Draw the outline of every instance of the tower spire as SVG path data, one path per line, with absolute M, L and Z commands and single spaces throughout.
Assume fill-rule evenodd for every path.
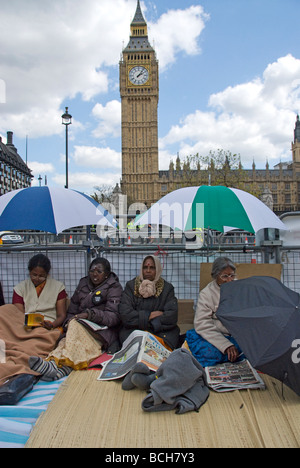
M 297 141 L 300 142 L 300 124 L 299 113 L 297 116 L 296 125 L 295 123 L 294 138 L 294 143 L 296 144 Z
M 141 52 L 150 52 L 148 51 L 154 52 L 154 50 L 150 44 L 148 38 L 148 30 L 147 23 L 143 15 L 140 3 L 140 0 L 137 0 L 137 6 L 136 10 L 135 15 L 131 23 L 130 29 L 131 29 L 130 41 L 127 46 L 123 51 L 123 53 L 134 52 L 132 53 Z
M 137 26 L 137 25 L 141 26 L 145 26 L 147 25 L 142 12 L 140 4 L 140 0 L 138 0 L 137 5 L 137 7 L 135 15 L 133 20 L 131 24 L 133 27 L 133 25 Z

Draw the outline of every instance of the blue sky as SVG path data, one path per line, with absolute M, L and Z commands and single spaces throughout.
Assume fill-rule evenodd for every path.
M 296 116 L 300 109 L 300 61 L 299 32 L 300 0 L 163 0 L 159 1 L 143 0 L 141 4 L 149 29 L 149 38 L 156 50 L 160 65 L 159 135 L 160 169 L 166 169 L 179 152 L 182 158 L 198 152 L 203 155 L 219 148 L 240 154 L 244 167 L 251 167 L 253 159 L 259 169 L 264 167 L 267 160 L 272 168 L 277 162 L 291 160 L 290 150 Z M 0 44 L 0 134 L 5 142 L 7 130 L 14 131 L 14 142 L 20 155 L 25 159 L 26 135 L 28 135 L 28 164 L 35 176 L 34 185 L 39 174 L 47 177 L 49 185 L 65 186 L 65 135 L 60 116 L 67 105 L 73 117 L 73 123 L 69 130 L 69 187 L 93 194 L 95 186 L 113 185 L 121 179 L 121 126 L 118 64 L 122 49 L 129 40 L 130 24 L 136 9 L 136 0 L 7 0 L 0 0 L 1 17 Z

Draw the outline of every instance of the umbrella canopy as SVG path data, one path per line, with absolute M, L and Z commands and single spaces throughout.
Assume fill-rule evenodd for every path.
M 90 197 L 82 193 L 73 190 L 62 188 L 38 187 L 29 187 L 29 188 L 12 191 L 0 197 L 0 230 L 37 230 L 57 234 L 67 229 L 78 226 L 95 224 L 106 225 L 110 227 L 116 227 L 116 222 L 112 216 L 100 205 Z
M 295 344 L 300 338 L 300 295 L 286 287 L 277 279 L 269 277 L 252 277 L 226 284 L 221 286 L 221 296 L 217 316 L 235 339 L 251 364 L 257 369 L 276 378 L 290 386 L 300 396 L 300 365 L 294 362 Z
M 210 228 L 222 232 L 226 232 L 235 229 L 240 229 L 248 232 L 255 233 L 261 229 L 266 228 L 272 228 L 286 230 L 284 223 L 262 202 L 252 195 L 242 190 L 220 186 L 202 186 L 198 187 L 186 187 L 169 193 L 156 203 L 146 212 L 135 221 L 135 225 L 148 224 L 165 225 L 182 231 L 186 231 L 199 228 Z

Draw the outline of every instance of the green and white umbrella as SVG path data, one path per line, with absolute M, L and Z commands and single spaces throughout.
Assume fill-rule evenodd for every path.
M 273 228 L 286 231 L 286 227 L 283 223 L 264 203 L 254 196 L 242 190 L 220 186 L 201 186 L 199 187 L 188 187 L 179 189 L 168 194 L 157 202 L 146 212 L 135 220 L 135 225 L 161 225 L 170 227 L 175 230 L 186 231 L 202 228 L 208 228 L 222 232 L 227 232 L 236 229 L 244 230 L 248 232 L 255 233 L 264 228 Z

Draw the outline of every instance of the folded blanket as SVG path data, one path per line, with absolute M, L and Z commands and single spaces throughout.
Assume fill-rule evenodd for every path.
M 60 335 L 60 331 L 56 329 L 50 331 L 40 327 L 34 329 L 27 332 L 24 327 L 24 313 L 20 312 L 15 306 L 11 305 L 0 306 L 0 338 L 1 342 L 0 371 L 0 384 L 1 386 L 9 377 L 20 374 L 40 375 L 31 370 L 28 364 L 28 360 L 30 356 L 39 356 L 45 359 L 55 346 Z
M 145 411 L 164 411 L 176 409 L 176 414 L 182 414 L 191 411 L 198 411 L 201 406 L 205 403 L 209 396 L 209 389 L 207 386 L 204 369 L 192 355 L 188 350 L 182 348 L 173 351 L 166 361 L 161 365 L 156 373 L 156 377 L 150 386 L 150 392 L 146 398 L 142 401 L 142 409 Z
M 0 448 L 23 448 L 27 442 L 34 425 L 41 414 L 45 411 L 57 392 L 58 388 L 65 382 L 66 378 L 65 378 L 55 382 L 39 382 L 34 386 L 33 390 L 29 393 L 15 406 L 0 406 Z

